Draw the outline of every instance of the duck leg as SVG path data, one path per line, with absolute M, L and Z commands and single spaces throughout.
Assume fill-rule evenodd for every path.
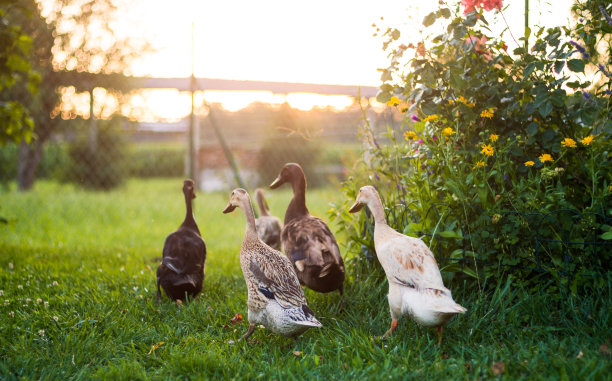
M 438 339 L 438 346 L 440 346 L 442 340 L 442 336 L 443 326 L 439 326 L 437 329 Z
M 394 319 L 392 319 L 392 321 L 390 329 L 387 331 L 385 333 L 382 337 L 383 340 L 390 336 L 392 332 L 396 329 L 398 325 L 398 321 Z
M 255 324 L 251 324 L 250 323 L 249 328 L 245 335 L 242 336 L 240 340 L 244 340 L 247 341 L 247 340 L 251 335 L 254 331 L 255 327 Z

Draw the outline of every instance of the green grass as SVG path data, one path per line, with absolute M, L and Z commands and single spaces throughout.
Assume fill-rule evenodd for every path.
M 529 293 L 508 283 L 484 286 L 481 293 L 475 285 L 457 281 L 447 282 L 457 301 L 468 308 L 468 313 L 453 320 L 445 329 L 443 344 L 438 348 L 434 331 L 419 327 L 405 318 L 392 338 L 384 343 L 374 339 L 388 328 L 390 321 L 386 299 L 386 282 L 378 279 L 379 269 L 358 276 L 356 261 L 349 260 L 345 312 L 336 314 L 338 294 L 324 295 L 305 290 L 309 304 L 325 327 L 308 331 L 296 341 L 259 329 L 253 334 L 254 342 L 232 344 L 248 329 L 246 321 L 234 325 L 229 321 L 237 312 L 246 317 L 246 294 L 238 257 L 245 224 L 241 211 L 222 215 L 230 193 L 199 194 L 195 201 L 195 215 L 208 247 L 204 290 L 198 299 L 181 307 L 165 299 L 160 305 L 155 302 L 155 271 L 166 235 L 178 227 L 184 215 L 181 179 L 130 181 L 124 188 L 106 193 L 87 192 L 65 185 L 40 181 L 33 192 L 21 194 L 11 190 L 0 193 L 0 215 L 10 221 L 0 227 L 0 379 L 163 379 L 220 378 L 257 379 L 421 379 L 494 378 L 492 363 L 503 362 L 508 379 L 611 379 L 610 358 L 602 344 L 610 345 L 611 281 L 585 298 L 552 296 L 544 292 Z M 341 202 L 342 193 L 332 189 L 310 191 L 307 200 L 312 213 L 324 217 L 330 201 Z M 288 187 L 266 192 L 272 212 L 281 217 L 291 195 Z

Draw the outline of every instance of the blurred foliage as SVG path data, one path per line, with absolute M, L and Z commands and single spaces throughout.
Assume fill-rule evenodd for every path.
M 61 180 L 66 177 L 65 172 L 70 159 L 68 153 L 68 144 L 61 142 L 56 142 L 52 141 L 45 145 L 41 161 L 37 169 L 36 177 L 41 178 Z M 5 187 L 16 178 L 17 173 L 18 155 L 18 144 L 10 143 L 0 148 L 0 184 Z
M 272 136 L 265 141 L 259 153 L 259 161 L 257 167 L 257 171 L 264 184 L 270 184 L 278 175 L 284 164 L 290 162 L 299 163 L 305 173 L 308 185 L 313 187 L 320 184 L 320 180 L 315 174 L 315 168 L 319 163 L 317 159 L 320 150 L 318 146 L 300 136 L 296 135 L 284 136 L 279 134 Z
M 11 91 L 18 87 L 24 88 L 30 96 L 36 93 L 40 77 L 31 67 L 28 57 L 32 51 L 33 40 L 15 20 L 20 19 L 28 19 L 32 17 L 31 13 L 23 6 L 10 2 L 2 1 L 0 11 L 0 144 L 4 145 L 9 141 L 18 142 L 24 139 L 29 142 L 32 138 L 33 122 L 23 101 L 7 95 Z
M 186 154 L 184 145 L 168 146 L 155 146 L 147 144 L 140 144 L 138 145 L 132 145 L 128 151 L 129 159 L 127 163 L 128 171 L 130 176 L 146 178 L 149 177 L 180 177 L 185 175 L 185 156 Z
M 350 249 L 368 254 L 373 248 L 371 222 L 363 214 L 356 220 L 344 212 L 361 185 L 372 184 L 377 187 L 385 204 L 390 225 L 403 233 L 424 237 L 438 254 L 451 260 L 445 269 L 477 277 L 496 277 L 507 271 L 527 283 L 537 274 L 544 272 L 575 289 L 593 274 L 609 271 L 612 257 L 606 239 L 612 220 L 612 129 L 610 93 L 612 82 L 609 63 L 599 64 L 582 46 L 587 35 L 610 47 L 610 25 L 585 20 L 599 18 L 600 14 L 584 13 L 576 31 L 566 27 L 540 28 L 533 34 L 529 51 L 522 44 L 511 55 L 499 37 L 489 35 L 484 10 L 478 9 L 465 15 L 442 6 L 424 19 L 423 24 L 435 33 L 416 45 L 402 43 L 400 31 L 390 27 L 384 35 L 391 62 L 384 71 L 378 100 L 396 109 L 404 117 L 404 137 L 398 137 L 389 129 L 390 144 L 380 144 L 367 124 L 363 132 L 371 144 L 360 164 L 356 166 L 344 188 L 348 201 L 331 211 L 353 238 Z M 604 76 L 596 87 L 584 71 L 588 67 Z M 572 209 L 572 213 L 560 213 L 559 209 Z
M 67 179 L 86 188 L 102 190 L 111 189 L 122 184 L 127 177 L 125 143 L 121 131 L 124 121 L 123 117 L 115 117 L 110 120 L 98 120 L 98 134 L 96 147 L 92 147 L 89 140 L 89 131 L 85 131 L 84 126 L 78 129 L 77 138 L 70 143 L 69 154 L 71 160 L 66 173 Z
M 133 59 L 150 49 L 148 43 L 127 38 L 120 38 L 111 25 L 117 11 L 117 0 L 55 0 L 45 4 L 46 14 L 42 17 L 40 4 L 34 0 L 20 0 L 11 2 L 1 9 L 3 45 L 1 69 L 8 73 L 0 88 L 0 100 L 2 107 L 0 118 L 4 119 L 1 142 L 10 138 L 19 145 L 17 176 L 19 190 L 29 190 L 36 180 L 37 168 L 45 152 L 44 145 L 58 129 L 62 121 L 58 115 L 59 91 L 60 86 L 73 86 L 77 89 L 91 91 L 97 86 L 103 86 L 121 102 L 120 91 L 130 89 L 133 85 L 129 79 L 120 75 Z M 31 91 L 38 86 L 40 91 Z

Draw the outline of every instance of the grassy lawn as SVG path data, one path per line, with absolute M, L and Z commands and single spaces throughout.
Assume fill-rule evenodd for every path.
M 257 330 L 252 343 L 234 343 L 247 329 L 246 291 L 239 265 L 239 250 L 246 223 L 241 213 L 222 214 L 230 193 L 199 193 L 195 201 L 195 215 L 208 248 L 204 289 L 199 299 L 180 307 L 166 299 L 160 305 L 155 302 L 155 273 L 165 236 L 177 228 L 184 216 L 181 179 L 132 181 L 120 189 L 107 193 L 87 192 L 65 185 L 40 181 L 34 191 L 22 195 L 12 190 L 0 190 L 0 215 L 10 222 L 0 225 L 0 379 L 170 379 L 212 378 L 263 379 L 418 379 L 494 378 L 497 372 L 514 379 L 610 379 L 611 299 L 612 282 L 585 297 L 556 297 L 543 293 L 530 294 L 510 283 L 477 286 L 471 283 L 447 282 L 456 300 L 469 310 L 446 327 L 442 345 L 437 347 L 435 331 L 421 328 L 405 318 L 392 338 L 383 343 L 373 337 L 383 334 L 390 322 L 386 298 L 386 281 L 379 280 L 379 268 L 358 277 L 349 259 L 345 311 L 337 314 L 338 294 L 321 295 L 306 289 L 308 303 L 325 327 L 308 331 L 296 341 Z M 330 201 L 341 201 L 342 194 L 334 189 L 310 190 L 307 200 L 311 213 L 325 218 Z M 291 196 L 289 186 L 276 191 L 266 191 L 272 212 L 281 217 Z M 246 317 L 244 322 L 232 324 L 230 320 L 238 313 Z

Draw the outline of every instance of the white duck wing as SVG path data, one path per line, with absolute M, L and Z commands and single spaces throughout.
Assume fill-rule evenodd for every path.
M 279 252 L 270 249 L 266 246 L 268 252 L 252 257 L 249 264 L 249 270 L 253 276 L 257 283 L 259 291 L 267 297 L 276 299 L 283 308 L 297 307 L 301 307 L 306 304 L 304 294 L 294 270 L 288 259 Z
M 430 289 L 448 292 L 448 289 L 444 287 L 441 275 L 436 261 L 433 255 L 425 243 L 419 239 L 403 235 L 394 231 L 392 231 L 380 245 L 377 245 L 376 250 L 385 254 L 379 257 L 379 258 L 389 280 L 396 283 L 409 287 L 419 289 Z

